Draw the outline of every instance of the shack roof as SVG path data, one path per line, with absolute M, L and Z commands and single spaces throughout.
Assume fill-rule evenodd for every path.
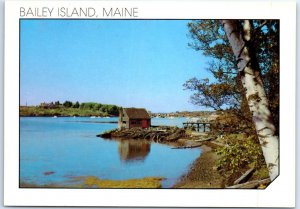
M 123 108 L 123 111 L 126 112 L 126 113 L 129 118 L 136 119 L 150 119 L 150 117 L 147 111 L 145 110 L 147 109 L 141 108 Z

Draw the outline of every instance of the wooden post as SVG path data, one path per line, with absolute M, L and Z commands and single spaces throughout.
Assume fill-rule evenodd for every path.
M 204 122 L 203 125 L 204 129 L 203 132 L 205 132 L 206 131 L 205 126 L 206 128 L 206 124 Z

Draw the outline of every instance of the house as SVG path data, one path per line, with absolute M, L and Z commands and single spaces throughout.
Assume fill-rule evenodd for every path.
M 122 108 L 119 113 L 119 119 L 118 126 L 119 124 L 119 129 L 124 128 L 128 129 L 131 128 L 135 127 L 148 128 L 151 126 L 151 118 L 146 109 L 142 108 Z

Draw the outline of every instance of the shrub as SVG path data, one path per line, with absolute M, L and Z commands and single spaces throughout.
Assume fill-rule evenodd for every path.
M 218 170 L 222 173 L 228 172 L 232 174 L 247 166 L 251 166 L 257 169 L 261 168 L 265 164 L 261 148 L 255 136 L 251 136 L 242 138 L 239 138 L 235 135 L 228 135 L 223 138 L 227 142 L 226 146 L 219 147 L 216 149 L 216 153 L 221 156 L 217 162 Z

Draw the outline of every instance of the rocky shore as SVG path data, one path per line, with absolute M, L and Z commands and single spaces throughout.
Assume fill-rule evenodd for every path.
M 145 139 L 151 141 L 163 143 L 172 142 L 174 142 L 182 138 L 186 138 L 189 137 L 189 136 L 185 129 L 181 128 L 173 127 L 162 126 L 160 127 L 144 129 L 140 128 L 122 129 L 121 130 L 117 129 L 116 129 L 96 135 L 99 137 L 106 138 L 113 138 L 132 139 Z
M 213 151 L 212 144 L 208 143 L 205 144 L 207 145 L 203 145 L 200 147 L 202 151 L 200 156 L 194 161 L 190 168 L 188 172 L 182 176 L 179 180 L 173 187 L 174 188 L 224 188 L 225 186 L 224 181 L 225 181 L 224 177 L 219 174 L 215 165 L 216 165 L 216 161 L 218 158 L 217 154 Z
M 170 145 L 174 149 L 183 149 L 196 148 L 202 150 L 201 154 L 191 165 L 187 173 L 184 174 L 173 186 L 173 188 L 265 188 L 269 183 L 268 176 L 263 173 L 264 169 L 254 170 L 256 169 L 247 166 L 238 170 L 237 172 L 231 173 L 229 172 L 221 174 L 218 169 L 217 162 L 221 156 L 217 154 L 216 149 L 223 147 L 228 147 L 222 136 L 218 136 L 211 133 L 202 133 L 176 127 L 154 127 L 146 129 L 139 128 L 123 129 L 120 130 L 116 129 L 97 135 L 99 137 L 110 139 L 123 139 L 146 140 Z
M 215 166 L 218 155 L 212 150 L 217 146 L 209 142 L 212 138 L 208 134 L 204 133 L 194 132 L 182 128 L 172 127 L 160 127 L 158 128 L 143 129 L 139 128 L 125 129 L 120 130 L 116 129 L 98 135 L 96 136 L 108 139 L 112 138 L 133 139 L 139 140 L 140 139 L 144 139 L 152 141 L 171 145 L 173 149 L 180 149 L 197 148 L 202 150 L 201 154 L 193 163 L 190 168 L 188 172 L 182 176 L 179 180 L 172 188 L 224 188 L 224 179 L 218 172 Z

